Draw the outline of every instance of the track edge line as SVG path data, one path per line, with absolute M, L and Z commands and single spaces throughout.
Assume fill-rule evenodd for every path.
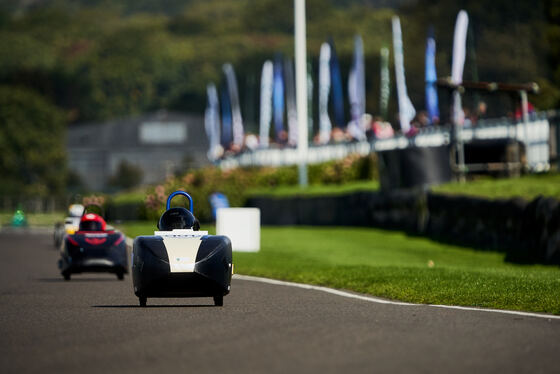
M 381 304 L 397 305 L 404 306 L 425 306 L 435 308 L 483 312 L 505 314 L 514 315 L 552 320 L 553 319 L 560 320 L 560 315 L 554 315 L 503 309 L 483 308 L 451 305 L 431 304 L 420 304 L 396 301 L 384 299 L 372 296 L 348 292 L 331 288 L 301 283 L 291 282 L 261 277 L 238 274 L 234 274 L 232 278 L 237 279 L 257 282 L 269 284 L 293 287 L 324 292 L 343 297 Z

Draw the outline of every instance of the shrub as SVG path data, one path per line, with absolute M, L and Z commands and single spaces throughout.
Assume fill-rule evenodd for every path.
M 142 182 L 143 176 L 143 172 L 141 168 L 124 160 L 122 160 L 119 164 L 117 169 L 115 173 L 109 180 L 109 185 L 121 189 L 130 189 L 137 186 Z
M 258 187 L 274 187 L 284 185 L 294 185 L 298 183 L 298 171 L 296 166 L 285 167 L 241 168 L 224 171 L 214 167 L 205 168 L 189 172 L 180 177 L 169 179 L 164 183 L 156 186 L 149 190 L 145 200 L 147 219 L 157 219 L 164 212 L 167 195 L 176 190 L 183 190 L 188 192 L 194 200 L 194 209 L 196 217 L 203 222 L 212 221 L 212 215 L 209 197 L 213 192 L 220 192 L 226 195 L 231 206 L 244 206 L 247 196 L 246 191 L 251 188 Z M 358 180 L 369 180 L 378 178 L 376 155 L 372 154 L 367 156 L 351 155 L 343 159 L 309 166 L 308 171 L 310 184 L 341 184 Z M 179 197 L 171 204 L 186 206 L 187 202 L 182 202 Z

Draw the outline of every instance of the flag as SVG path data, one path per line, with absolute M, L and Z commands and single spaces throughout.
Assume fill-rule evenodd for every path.
M 332 125 L 329 117 L 328 108 L 328 103 L 330 91 L 330 87 L 331 79 L 329 63 L 331 55 L 330 56 L 331 49 L 329 43 L 323 43 L 320 50 L 319 75 L 319 141 L 321 144 L 325 144 L 329 142 L 331 133 Z
M 426 93 L 425 91 L 426 108 L 428 112 L 430 123 L 439 122 L 439 118 L 438 97 L 436 85 L 437 77 L 435 60 L 436 46 L 433 30 L 432 26 L 429 30 L 426 46 L 425 63 L 425 85 Z
M 380 51 L 380 101 L 379 106 L 380 110 L 380 114 L 383 119 L 387 119 L 390 93 L 390 83 L 389 60 L 389 49 L 383 46 Z
M 308 140 L 313 140 L 313 89 L 314 91 L 313 83 L 312 70 L 312 66 L 310 62 L 308 62 L 307 67 L 307 87 L 308 93 L 307 91 L 308 105 Z
M 398 16 L 394 16 L 392 19 L 393 43 L 395 66 L 395 75 L 396 79 L 400 122 L 402 132 L 407 133 L 410 129 L 410 122 L 414 117 L 416 112 L 413 105 L 408 96 L 406 87 L 404 66 L 403 47 L 400 20 Z
M 284 68 L 285 77 L 286 97 L 287 116 L 288 128 L 288 144 L 292 146 L 296 146 L 298 141 L 298 133 L 297 112 L 296 105 L 295 82 L 293 63 L 289 58 L 284 61 L 285 70 Z
M 232 65 L 228 63 L 223 65 L 223 70 L 226 77 L 227 83 L 231 106 L 232 119 L 233 139 L 233 144 L 240 148 L 243 146 L 244 138 L 243 122 L 241 114 L 238 91 L 237 82 L 234 70 Z
M 220 91 L 220 95 L 221 99 L 220 101 L 221 105 L 222 121 L 221 142 L 225 151 L 231 148 L 232 140 L 232 121 L 231 106 L 230 102 L 229 95 L 227 88 L 223 87 Z
M 468 16 L 466 11 L 462 10 L 458 13 L 455 26 L 453 47 L 452 68 L 452 82 L 456 84 L 461 84 L 463 75 L 464 64 L 466 55 L 466 43 L 468 24 Z
M 334 45 L 334 40 L 331 38 L 329 38 L 330 52 L 330 58 L 329 62 L 331 79 L 332 88 L 331 92 L 335 123 L 339 127 L 345 127 L 346 123 L 344 109 L 344 101 L 341 75 L 339 63 Z
M 274 63 L 273 72 L 273 114 L 275 130 L 275 137 L 277 142 L 281 143 L 283 142 L 282 135 L 284 131 L 283 119 L 284 117 L 284 85 L 283 76 L 282 61 L 280 56 L 277 56 Z
M 462 10 L 458 14 L 455 26 L 453 46 L 452 69 L 452 83 L 459 85 L 462 83 L 464 64 L 466 55 L 466 43 L 468 24 L 468 16 L 466 11 Z M 455 124 L 462 124 L 464 121 L 464 113 L 462 109 L 461 97 L 458 91 L 456 90 L 453 95 L 453 120 Z
M 207 94 L 208 102 L 205 114 L 205 129 L 208 137 L 209 143 L 208 158 L 211 160 L 215 160 L 218 156 L 218 151 L 220 140 L 220 135 L 219 104 L 217 90 L 215 85 L 212 83 L 207 86 Z
M 260 138 L 259 142 L 261 147 L 265 148 L 269 146 L 270 125 L 272 117 L 272 102 L 273 80 L 273 63 L 268 60 L 263 65 L 261 80 L 260 110 Z
M 354 39 L 354 49 L 353 60 L 349 75 L 348 84 L 348 91 L 351 113 L 351 121 L 348 127 L 348 131 L 353 138 L 359 140 L 366 140 L 365 129 L 362 122 L 365 111 L 365 78 L 364 65 L 363 43 L 360 36 L 356 36 Z

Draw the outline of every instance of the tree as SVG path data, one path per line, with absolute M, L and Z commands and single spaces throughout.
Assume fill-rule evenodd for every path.
M 110 178 L 109 183 L 111 186 L 122 189 L 129 189 L 138 186 L 142 182 L 143 176 L 143 172 L 141 168 L 135 165 L 131 164 L 124 160 L 119 163 L 117 170 L 114 175 Z
M 10 196 L 22 196 L 34 194 L 44 196 L 63 193 L 66 177 L 65 136 L 65 124 L 64 117 L 61 111 L 43 97 L 28 89 L 10 86 L 0 86 L 0 173 L 2 180 L 0 187 L 0 193 Z
M 560 61 L 560 0 L 548 0 L 545 4 L 548 22 L 546 29 L 546 38 L 548 42 L 549 50 L 548 56 L 551 68 L 551 80 L 553 83 L 547 81 L 540 84 L 543 86 L 543 97 L 546 89 L 546 96 L 551 100 L 550 107 L 556 107 L 560 106 L 560 64 L 557 62 Z

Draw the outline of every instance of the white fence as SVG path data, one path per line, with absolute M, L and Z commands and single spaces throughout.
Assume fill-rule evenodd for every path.
M 459 135 L 466 144 L 478 140 L 505 139 L 514 139 L 524 143 L 526 150 L 527 166 L 529 170 L 537 172 L 546 170 L 550 168 L 549 149 L 550 127 L 547 118 L 535 117 L 527 123 L 512 123 L 507 120 L 501 120 L 491 123 L 480 124 L 476 127 L 459 129 Z M 413 147 L 435 147 L 450 144 L 452 137 L 451 127 L 438 127 L 424 129 L 416 135 L 411 137 L 400 135 L 387 139 L 377 139 L 369 141 L 332 144 L 321 146 L 309 146 L 306 163 L 313 164 L 343 158 L 351 154 L 365 155 L 375 152 Z M 299 155 L 296 148 L 269 148 L 247 152 L 219 161 L 218 165 L 223 169 L 229 169 L 244 166 L 279 166 L 294 165 L 298 163 Z

